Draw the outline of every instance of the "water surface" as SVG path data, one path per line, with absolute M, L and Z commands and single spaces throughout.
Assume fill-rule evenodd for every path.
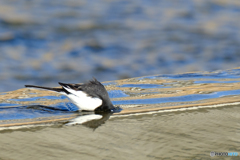
M 210 159 L 210 152 L 238 152 L 240 155 L 239 139 L 240 123 L 239 125 L 240 101 L 240 69 L 232 69 L 212 72 L 187 73 L 172 75 L 156 75 L 112 81 L 103 83 L 108 91 L 110 98 L 115 106 L 120 106 L 123 110 L 117 113 L 102 114 L 91 112 L 76 112 L 77 108 L 66 96 L 51 92 L 25 88 L 5 93 L 0 95 L 0 138 L 1 148 L 0 157 L 4 159 L 52 159 L 150 159 Z M 223 157 L 217 157 L 218 160 Z
M 155 159 L 210 159 L 210 151 L 222 152 L 236 152 L 240 153 L 239 140 L 239 132 L 240 128 L 239 121 L 240 106 L 226 106 L 226 107 L 210 109 L 201 109 L 189 111 L 174 112 L 158 113 L 145 115 L 121 117 L 114 116 L 103 125 L 94 130 L 83 125 L 69 126 L 64 126 L 60 125 L 20 129 L 15 131 L 9 130 L 1 131 L 0 137 L 1 149 L 0 155 L 2 159 L 30 159 L 34 157 L 36 159 L 115 159 Z M 216 158 L 221 160 L 221 157 Z
M 239 67 L 240 54 L 240 23 L 237 18 L 240 14 L 240 5 L 238 1 L 234 0 L 223 1 L 219 0 L 200 1 L 196 0 L 166 1 L 153 1 L 149 0 L 129 1 L 87 0 L 89 1 L 63 0 L 54 2 L 47 0 L 30 1 L 26 0 L 0 0 L 0 74 L 1 84 L 0 91 L 11 91 L 22 87 L 26 84 L 31 84 L 49 86 L 56 86 L 58 81 L 62 82 L 77 83 L 84 82 L 94 76 L 101 81 L 105 81 L 158 74 L 173 74 L 185 72 L 210 71 L 227 69 Z

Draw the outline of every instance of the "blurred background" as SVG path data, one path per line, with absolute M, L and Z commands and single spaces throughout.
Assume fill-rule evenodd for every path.
M 30 84 L 50 86 L 58 86 L 57 82 L 80 83 L 95 77 L 101 81 L 105 81 L 158 74 L 170 74 L 194 71 L 209 71 L 227 69 L 239 67 L 240 55 L 240 0 L 166 0 L 157 1 L 149 0 L 140 0 L 136 1 L 122 0 L 59 0 L 55 1 L 43 0 L 0 0 L 0 78 L 1 82 L 0 91 L 8 91 L 23 88 L 25 84 Z

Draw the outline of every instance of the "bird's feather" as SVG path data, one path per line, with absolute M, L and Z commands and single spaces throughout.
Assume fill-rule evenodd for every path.
M 26 87 L 42 89 L 48 90 L 60 93 L 65 95 L 70 99 L 71 99 L 76 106 L 81 110 L 91 111 L 98 110 L 104 110 L 104 111 L 113 109 L 114 107 L 111 102 L 107 92 L 105 88 L 98 80 L 94 78 L 88 82 L 84 84 L 73 84 L 63 83 L 59 82 L 59 83 L 62 87 L 63 88 L 58 88 L 44 87 L 32 85 L 25 85 Z
M 63 94 L 67 94 L 67 91 L 62 88 L 58 88 L 46 87 L 31 85 L 25 85 L 25 87 L 30 88 L 37 89 L 35 88 L 40 89 L 47 90 L 60 93 Z
M 75 90 L 63 87 L 64 88 L 71 94 L 67 94 L 66 96 L 72 100 L 74 104 L 77 104 L 75 105 L 79 106 L 80 110 L 84 110 L 91 111 L 95 110 L 97 108 L 102 105 L 102 101 L 101 99 L 96 97 L 92 97 L 88 95 L 82 91 L 75 91 Z

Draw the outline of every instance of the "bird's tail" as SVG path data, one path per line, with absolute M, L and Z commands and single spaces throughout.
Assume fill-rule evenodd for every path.
M 64 92 L 62 88 L 56 88 L 46 87 L 31 85 L 25 85 L 25 87 L 30 88 L 35 88 L 47 90 L 58 92 Z

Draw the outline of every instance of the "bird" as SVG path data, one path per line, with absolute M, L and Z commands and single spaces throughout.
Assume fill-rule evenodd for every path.
M 78 107 L 78 111 L 85 111 L 106 112 L 113 112 L 115 108 L 110 99 L 107 91 L 103 85 L 95 78 L 93 78 L 93 79 L 83 84 L 74 84 L 58 82 L 61 87 L 62 88 L 56 88 L 46 87 L 31 85 L 26 85 L 24 86 L 28 88 L 41 89 L 57 92 L 66 96 Z

